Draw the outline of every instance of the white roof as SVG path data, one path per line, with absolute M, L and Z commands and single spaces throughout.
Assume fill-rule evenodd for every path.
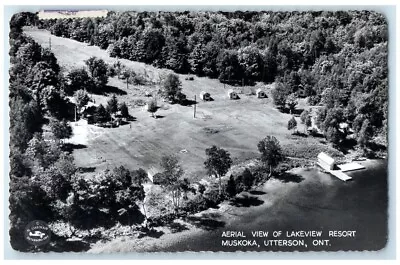
M 260 88 L 256 90 L 256 93 L 263 92 L 264 92 L 263 89 Z
M 335 163 L 335 162 L 334 158 L 331 157 L 327 154 L 323 152 L 322 152 L 318 154 L 318 159 L 320 159 L 325 162 L 329 164 L 331 164 Z
M 236 92 L 232 89 L 229 89 L 228 92 L 228 94 L 234 93 Z

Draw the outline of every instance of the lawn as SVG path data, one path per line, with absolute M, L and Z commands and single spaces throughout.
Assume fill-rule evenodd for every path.
M 318 150 L 333 149 L 320 142 L 321 138 L 301 138 L 292 135 L 287 129 L 287 123 L 291 115 L 279 112 L 273 105 L 271 98 L 260 99 L 250 93 L 259 87 L 265 88 L 269 96 L 270 85 L 258 84 L 254 87 L 238 87 L 234 88 L 239 94 L 240 100 L 228 100 L 227 91 L 231 86 L 225 86 L 215 79 L 194 77 L 193 81 L 185 80 L 186 75 L 179 75 L 182 82 L 183 91 L 190 100 L 197 94 L 197 110 L 195 119 L 193 116 L 194 106 L 171 105 L 158 99 L 160 108 L 157 113 L 159 119 L 152 118 L 148 112 L 135 104 L 139 100 L 149 100 L 144 95 L 144 90 L 154 91 L 158 90 L 158 85 L 148 86 L 137 86 L 129 85 L 128 89 L 123 81 L 116 78 L 111 78 L 108 85 L 118 92 L 118 100 L 127 102 L 130 113 L 136 120 L 127 125 L 116 128 L 99 128 L 92 125 L 82 125 L 79 130 L 85 137 L 84 148 L 74 149 L 75 163 L 80 167 L 97 171 L 120 165 L 124 165 L 131 169 L 143 168 L 147 170 L 153 167 L 157 168 L 162 156 L 168 154 L 174 154 L 179 157 L 187 177 L 194 179 L 201 179 L 206 173 L 203 164 L 205 160 L 205 149 L 213 145 L 219 146 L 229 151 L 235 164 L 258 156 L 257 143 L 267 135 L 274 135 L 281 143 L 282 147 L 290 153 L 303 157 L 302 152 L 312 153 Z M 84 67 L 84 60 L 92 56 L 102 58 L 108 63 L 116 62 L 115 58 L 110 58 L 105 50 L 69 39 L 53 36 L 49 32 L 26 27 L 25 32 L 41 45 L 47 48 L 50 36 L 52 51 L 57 58 L 59 63 L 64 69 L 69 70 L 74 67 Z M 170 70 L 158 69 L 145 64 L 121 59 L 120 61 L 128 67 L 139 73 L 145 74 L 156 82 Z M 199 99 L 199 95 L 202 90 L 210 93 L 214 101 L 204 102 Z M 106 95 L 93 95 L 97 103 L 106 103 L 108 99 Z M 297 119 L 299 125 L 301 120 Z

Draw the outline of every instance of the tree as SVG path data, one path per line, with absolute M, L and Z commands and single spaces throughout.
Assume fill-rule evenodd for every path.
M 205 150 L 205 151 L 207 158 L 205 162 L 204 163 L 205 167 L 210 175 L 212 175 L 218 178 L 219 180 L 219 193 L 221 196 L 222 192 L 222 186 L 221 179 L 228 171 L 232 164 L 232 160 L 230 157 L 230 153 L 225 150 L 216 146 L 212 146 L 212 147 Z
M 74 91 L 79 90 L 91 91 L 94 84 L 92 79 L 84 68 L 77 68 L 79 69 L 74 69 L 70 71 L 67 75 L 67 80 L 66 93 L 71 95 Z
M 161 92 L 162 96 L 167 99 L 174 102 L 177 100 L 177 97 L 181 91 L 182 90 L 181 83 L 178 76 L 174 74 L 170 74 L 165 78 Z
M 79 110 L 85 106 L 89 101 L 89 97 L 86 91 L 85 91 L 81 89 L 81 90 L 76 91 L 74 95 L 74 100 L 75 98 L 76 105 Z
M 122 117 L 128 118 L 130 115 L 129 116 L 129 111 L 127 106 L 125 102 L 121 103 L 118 107 L 118 109 L 121 113 Z
M 326 139 L 334 145 L 337 146 L 340 142 L 342 138 L 341 132 L 335 127 L 331 126 L 329 127 L 328 127 L 325 133 L 325 135 Z
M 63 139 L 68 138 L 72 136 L 72 129 L 71 127 L 66 120 L 59 121 L 54 119 L 53 118 L 50 122 L 50 128 L 53 134 L 56 139 L 61 141 Z
M 13 117 L 10 120 L 10 142 L 11 150 L 17 149 L 22 152 L 26 150 L 27 144 L 32 137 L 35 132 L 40 130 L 42 123 L 42 116 L 39 110 L 35 101 L 32 101 L 28 103 L 24 102 L 19 96 L 14 98 L 10 98 L 10 117 Z
M 160 166 L 162 166 L 164 179 L 163 178 L 162 184 L 165 188 L 171 192 L 172 200 L 174 207 L 175 211 L 179 211 L 178 210 L 180 206 L 180 202 L 182 187 L 182 182 L 181 178 L 184 173 L 183 169 L 180 165 L 177 157 L 172 155 L 167 156 L 163 156 L 161 160 Z
M 68 99 L 61 93 L 60 92 L 59 88 L 57 88 L 53 86 L 47 86 L 42 89 L 40 99 L 41 97 L 40 105 L 43 111 L 46 111 L 51 115 L 56 118 L 60 120 L 69 116 L 68 105 Z
M 106 108 L 107 112 L 111 114 L 117 112 L 118 110 L 118 101 L 115 94 L 113 94 L 110 100 L 108 100 Z
M 133 171 L 132 174 L 132 182 L 136 183 L 140 185 L 141 185 L 148 180 L 148 175 L 146 171 L 144 169 L 140 168 L 138 169 Z
M 295 108 L 298 103 L 298 101 L 294 93 L 290 94 L 286 99 L 286 104 L 288 105 L 290 112 L 291 115 L 295 109 Z
M 272 169 L 276 167 L 284 158 L 280 144 L 278 140 L 273 136 L 268 136 L 262 140 L 258 143 L 258 149 L 261 154 L 261 159 L 263 163 L 267 166 L 269 166 L 270 169 L 269 178 L 272 174 Z
M 242 80 L 243 74 L 242 68 L 239 63 L 238 59 L 238 55 L 237 51 L 233 50 L 224 50 L 222 51 L 221 51 L 217 58 L 216 66 L 219 73 L 219 77 L 217 78 L 221 81 L 219 82 L 228 83 L 236 83 Z
M 287 125 L 288 130 L 293 130 L 293 134 L 297 126 L 297 122 L 294 116 L 292 116 L 292 117 L 288 122 L 288 127 Z
M 242 175 L 243 181 L 243 183 L 246 189 L 247 190 L 251 189 L 251 188 L 253 184 L 255 179 L 254 176 L 248 168 L 245 168 Z
M 306 127 L 308 128 L 312 126 L 312 119 L 310 115 L 309 114 L 306 118 L 305 123 Z
M 96 109 L 94 116 L 94 121 L 100 123 L 108 121 L 110 118 L 109 114 L 106 110 L 102 104 L 100 104 Z
M 86 65 L 88 66 L 89 72 L 94 81 L 95 85 L 94 92 L 100 92 L 102 88 L 106 85 L 108 81 L 108 77 L 107 72 L 108 68 L 104 60 L 96 58 L 97 57 L 90 57 L 89 59 L 85 61 Z
M 285 106 L 287 98 L 287 94 L 288 95 L 286 86 L 285 86 L 280 82 L 278 82 L 273 90 L 271 91 L 274 104 L 279 108 L 283 109 Z
M 358 133 L 357 142 L 361 148 L 365 149 L 367 146 L 372 137 L 372 129 L 370 123 L 368 119 L 365 119 L 362 124 L 360 131 Z
M 235 180 L 233 175 L 231 175 L 227 183 L 226 190 L 226 192 L 230 198 L 234 197 L 237 193 L 236 188 Z
M 301 113 L 300 117 L 301 123 L 305 125 L 305 130 L 311 126 L 312 126 L 312 122 L 310 112 L 308 110 L 305 110 Z
M 147 111 L 151 113 L 153 118 L 154 116 L 155 118 L 155 113 L 158 109 L 156 100 L 154 99 L 147 103 Z

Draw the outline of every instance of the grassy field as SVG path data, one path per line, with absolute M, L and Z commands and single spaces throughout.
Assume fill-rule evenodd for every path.
M 180 75 L 184 94 L 191 99 L 202 91 L 210 92 L 214 101 L 206 102 L 198 101 L 196 118 L 193 118 L 193 106 L 171 105 L 158 100 L 160 107 L 157 113 L 160 118 L 154 119 L 142 108 L 134 105 L 138 99 L 147 100 L 144 95 L 145 90 L 156 91 L 157 85 L 146 87 L 129 85 L 129 90 L 123 81 L 113 77 L 109 81 L 109 85 L 116 88 L 121 92 L 118 99 L 127 103 L 130 113 L 136 120 L 129 125 L 125 125 L 117 128 L 101 128 L 90 125 L 86 125 L 84 148 L 75 149 L 74 153 L 76 164 L 81 167 L 87 168 L 91 171 L 96 171 L 120 165 L 124 165 L 131 169 L 158 167 L 161 157 L 166 154 L 175 154 L 180 158 L 187 177 L 194 179 L 202 179 L 206 173 L 204 169 L 205 149 L 213 145 L 219 146 L 229 151 L 235 164 L 260 155 L 257 150 L 257 143 L 267 135 L 273 135 L 280 141 L 283 148 L 291 150 L 290 154 L 296 154 L 300 152 L 317 152 L 321 150 L 334 151 L 318 138 L 294 136 L 287 129 L 287 123 L 291 116 L 280 112 L 274 107 L 271 98 L 259 99 L 252 95 L 248 95 L 250 91 L 262 87 L 266 89 L 268 94 L 271 87 L 259 83 L 255 87 L 233 88 L 239 92 L 240 100 L 229 100 L 226 94 L 229 86 L 224 87 L 218 80 L 195 77 L 193 81 L 185 80 L 186 75 Z M 116 62 L 115 58 L 109 57 L 106 51 L 93 46 L 67 39 L 53 36 L 46 31 L 28 28 L 24 31 L 41 45 L 47 47 L 51 36 L 51 48 L 61 66 L 67 70 L 76 67 L 84 67 L 84 61 L 93 55 L 103 59 L 108 63 Z M 162 76 L 171 71 L 164 69 L 158 69 L 145 64 L 121 59 L 122 63 L 139 73 L 145 74 L 156 82 Z M 95 95 L 96 103 L 107 103 L 107 96 Z M 298 117 L 299 131 L 304 130 Z

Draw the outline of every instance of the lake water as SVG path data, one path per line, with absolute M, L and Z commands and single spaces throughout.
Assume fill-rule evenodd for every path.
M 362 250 L 380 250 L 386 245 L 388 231 L 387 227 L 388 217 L 387 211 L 388 203 L 387 160 L 365 162 L 366 169 L 347 173 L 354 179 L 352 181 L 344 182 L 332 176 L 314 169 L 300 173 L 305 178 L 298 183 L 282 184 L 291 185 L 291 189 L 282 193 L 271 207 L 265 204 L 254 206 L 247 214 L 228 224 L 223 224 L 216 228 L 185 238 L 161 250 L 166 251 L 266 251 L 274 250 L 285 251 L 313 251 Z M 314 246 L 311 238 L 304 238 L 308 247 L 300 246 L 295 247 L 269 246 L 263 246 L 264 240 L 272 239 L 294 239 L 283 236 L 273 238 L 271 233 L 275 230 L 285 231 L 313 230 L 322 231 L 323 237 L 313 239 L 330 239 L 326 246 Z M 239 238 L 221 238 L 223 231 L 243 231 L 247 239 L 253 239 L 250 232 L 259 230 L 269 231 L 269 237 L 256 239 L 260 247 L 233 247 L 222 246 L 222 240 L 241 239 Z M 340 238 L 328 237 L 328 233 L 333 230 L 348 231 L 355 231 L 355 237 Z M 268 196 L 267 190 L 264 196 Z

